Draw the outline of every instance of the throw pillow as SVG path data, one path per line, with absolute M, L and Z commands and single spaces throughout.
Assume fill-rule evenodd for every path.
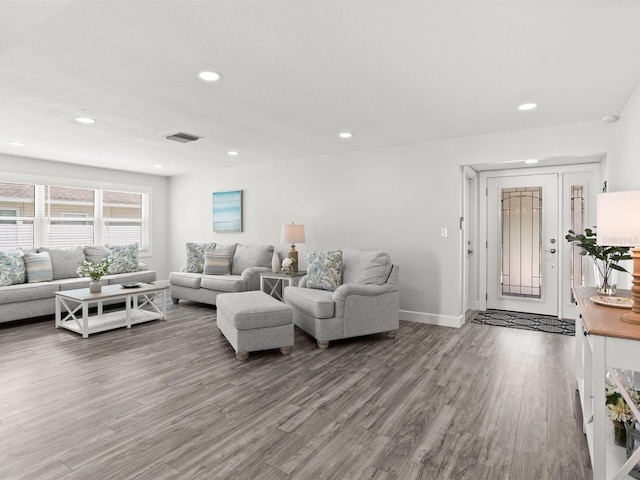
M 203 273 L 206 275 L 227 275 L 231 274 L 232 255 L 225 253 L 218 253 L 214 251 L 207 251 L 205 254 Z
M 0 286 L 5 286 L 24 283 L 26 279 L 26 272 L 23 258 L 24 254 L 21 249 L 14 249 L 16 250 L 0 251 Z
M 236 249 L 232 264 L 232 274 L 239 275 L 247 268 L 252 267 L 271 267 L 274 249 L 273 245 L 247 245 L 239 244 Z
M 136 272 L 139 268 L 138 257 L 138 243 L 133 244 L 118 245 L 108 244 L 106 245 L 107 251 L 107 257 L 111 262 L 109 273 L 112 274 L 132 272 Z
M 205 251 L 214 249 L 216 245 L 215 243 L 198 243 L 186 242 L 186 251 L 187 255 L 185 264 L 182 271 L 192 273 L 203 273 Z
M 78 277 L 77 270 L 81 262 L 86 259 L 84 251 L 84 248 L 79 246 L 74 248 L 67 249 L 39 248 L 38 252 L 48 252 L 51 259 L 53 274 L 53 280 L 55 280 Z
M 307 288 L 322 289 L 320 290 L 335 291 L 342 283 L 342 250 L 335 251 L 319 252 L 312 251 L 308 252 L 307 259 Z
M 107 257 L 107 251 L 106 247 L 99 245 L 93 245 L 84 247 L 84 253 L 87 260 L 92 260 L 96 263 L 99 263 Z
M 23 256 L 24 260 L 28 283 L 35 283 L 53 281 L 53 273 L 51 259 L 48 252 L 42 252 L 40 253 L 28 253 Z
M 389 254 L 381 251 L 365 251 L 348 249 L 344 249 L 342 257 L 343 265 L 343 283 L 348 284 L 366 284 L 381 285 L 386 283 L 392 268 L 392 263 Z

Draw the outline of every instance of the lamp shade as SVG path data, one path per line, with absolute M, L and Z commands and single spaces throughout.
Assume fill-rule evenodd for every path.
M 292 243 L 290 244 L 305 243 L 305 234 L 304 225 L 296 225 L 298 224 L 293 224 L 282 225 L 281 230 L 281 243 Z
M 626 246 L 631 247 L 640 246 L 640 191 L 630 191 L 626 192 L 615 192 L 599 194 L 597 198 L 597 244 L 608 246 Z

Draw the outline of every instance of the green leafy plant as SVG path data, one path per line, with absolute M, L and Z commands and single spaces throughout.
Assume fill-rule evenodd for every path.
M 80 262 L 80 266 L 77 268 L 76 272 L 79 276 L 86 277 L 90 277 L 93 281 L 99 280 L 103 276 L 109 273 L 109 266 L 113 263 L 105 258 L 101 262 L 97 263 L 92 259 L 87 260 Z
M 571 229 L 565 237 L 566 240 L 581 248 L 580 255 L 588 255 L 592 257 L 595 266 L 604 282 L 602 287 L 605 291 L 610 287 L 609 282 L 612 270 L 627 272 L 627 270 L 618 264 L 620 261 L 627 260 L 632 258 L 629 252 L 630 247 L 612 246 L 597 245 L 597 239 L 596 226 L 592 228 L 587 228 L 584 233 L 577 234 Z M 616 286 L 613 286 L 614 291 Z

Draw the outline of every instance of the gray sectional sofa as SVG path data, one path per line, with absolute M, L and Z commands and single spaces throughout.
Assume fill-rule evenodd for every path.
M 169 278 L 173 302 L 177 303 L 182 299 L 206 304 L 215 305 L 217 296 L 222 293 L 241 292 L 259 290 L 260 283 L 259 272 L 271 272 L 271 265 L 274 249 L 273 245 L 247 245 L 241 244 L 221 245 L 213 243 L 186 243 L 187 260 L 180 272 L 172 272 Z M 218 270 L 213 266 L 221 266 L 216 261 L 226 256 L 229 258 L 228 271 Z M 212 257 L 210 266 L 208 257 Z M 215 273 L 208 273 L 211 265 L 210 271 Z
M 88 288 L 91 279 L 87 277 L 77 277 L 76 270 L 80 261 L 91 258 L 98 261 L 107 256 L 107 251 L 105 247 L 99 246 L 88 246 L 75 249 L 36 248 L 32 247 L 21 249 L 26 253 L 33 253 L 48 252 L 51 259 L 53 280 L 34 283 L 21 283 L 10 285 L 0 286 L 0 323 L 46 315 L 55 314 L 55 292 L 83 288 Z M 134 281 L 147 282 L 152 282 L 156 280 L 156 272 L 148 269 L 144 264 L 138 262 L 136 271 L 107 275 L 101 278 L 102 285 L 108 285 Z

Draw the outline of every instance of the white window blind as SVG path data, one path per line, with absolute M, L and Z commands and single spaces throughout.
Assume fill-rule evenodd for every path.
M 34 241 L 35 197 L 35 186 L 26 184 L 0 183 L 0 248 L 13 248 L 24 245 L 33 245 Z
M 47 238 L 47 246 L 52 247 L 64 247 L 76 245 L 89 245 L 94 244 L 95 202 L 95 191 L 90 189 L 50 186 L 45 186 L 45 211 L 48 219 Z
M 137 243 L 142 246 L 143 242 L 143 195 L 139 193 L 108 191 L 102 191 L 102 198 L 104 225 L 104 235 L 105 243 Z

